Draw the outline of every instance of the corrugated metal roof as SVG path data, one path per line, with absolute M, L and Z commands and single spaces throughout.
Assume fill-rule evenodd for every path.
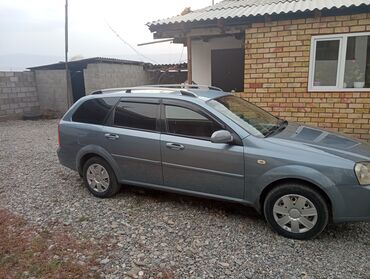
M 247 17 L 254 16 L 259 16 L 310 11 L 348 7 L 357 7 L 363 5 L 370 5 L 370 0 L 225 0 L 212 6 L 190 12 L 190 13 L 148 23 L 148 26 L 167 25 L 167 24 L 182 23 L 197 22 L 209 20 L 228 19 Z
M 89 64 L 103 63 L 112 64 L 116 64 L 137 65 L 144 65 L 145 63 L 143 62 L 113 58 L 97 57 L 93 57 L 95 58 L 90 58 L 72 61 L 68 61 L 68 66 L 72 68 L 74 67 L 79 68 L 85 68 Z M 28 69 L 33 70 L 52 70 L 65 69 L 65 62 L 59 62 L 53 64 L 38 66 L 33 67 L 29 67 Z

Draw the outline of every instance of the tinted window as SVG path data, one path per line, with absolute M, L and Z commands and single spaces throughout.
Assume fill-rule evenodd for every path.
M 194 137 L 206 138 L 210 138 L 212 134 L 216 131 L 223 129 L 219 124 L 205 116 L 199 113 L 189 109 L 181 107 L 166 105 L 165 110 L 167 125 L 167 129 L 169 133 L 189 136 Z
M 104 124 L 106 118 L 109 112 L 117 102 L 119 98 L 100 98 L 98 99 L 93 99 L 85 101 L 77 110 L 72 117 L 72 121 L 78 122 L 94 124 L 100 124 L 98 125 Z
M 115 110 L 114 124 L 117 126 L 146 130 L 156 131 L 156 127 L 159 105 L 153 104 L 138 103 L 128 102 L 122 102 L 118 104 Z

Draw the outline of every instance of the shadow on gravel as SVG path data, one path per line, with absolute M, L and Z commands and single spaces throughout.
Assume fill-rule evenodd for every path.
M 149 203 L 166 203 L 179 208 L 183 207 L 184 209 L 189 208 L 202 212 L 202 211 L 206 214 L 212 213 L 224 216 L 239 218 L 247 218 L 251 221 L 263 222 L 267 225 L 264 220 L 264 217 L 257 212 L 254 208 L 235 203 L 196 197 L 150 189 L 142 187 L 129 185 L 122 185 L 122 189 L 119 194 L 112 199 L 120 199 L 124 195 L 133 198 L 139 206 Z M 347 241 L 352 238 L 360 238 L 368 229 L 365 223 L 345 223 L 341 224 L 329 224 L 322 234 L 316 239 L 323 241 L 328 239 L 340 241 Z M 85 187 L 82 181 L 79 177 L 75 179 L 81 182 L 80 187 Z
M 149 189 L 140 187 L 128 185 L 123 185 L 122 187 L 121 194 L 129 195 L 133 196 L 138 199 L 142 199 L 142 203 L 150 202 L 163 203 L 167 203 L 172 204 L 179 207 L 190 207 L 196 210 L 202 211 L 207 210 L 207 212 L 215 212 L 219 213 L 221 212 L 225 215 L 230 215 L 247 217 L 253 219 L 262 219 L 261 215 L 257 212 L 254 208 L 245 206 L 240 204 L 209 199 L 189 196 L 185 195 L 172 193 L 156 190 Z M 138 200 L 139 204 L 141 202 Z

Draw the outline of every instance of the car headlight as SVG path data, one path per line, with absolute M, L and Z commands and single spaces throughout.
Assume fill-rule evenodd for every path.
M 355 172 L 357 177 L 360 184 L 361 185 L 370 185 L 370 162 L 360 162 L 355 165 Z

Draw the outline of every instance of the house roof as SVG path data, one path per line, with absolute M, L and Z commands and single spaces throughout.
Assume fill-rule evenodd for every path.
M 146 64 L 145 66 L 145 70 L 150 71 L 170 72 L 183 72 L 187 71 L 187 63 L 181 63 L 177 64 L 154 64 L 156 65 L 150 64 Z
M 300 12 L 308 12 L 318 10 L 328 10 L 333 9 L 366 6 L 370 5 L 370 0 L 224 0 L 212 6 L 190 12 L 190 13 L 152 22 L 147 24 L 150 27 L 180 23 L 193 23 L 211 20 L 230 19 L 234 19 L 258 16 L 281 14 L 286 14 Z
M 95 57 L 94 58 L 90 58 L 72 61 L 68 61 L 68 67 L 72 69 L 75 68 L 86 68 L 88 64 L 95 64 L 100 63 L 111 64 L 132 65 L 143 65 L 147 63 L 137 61 L 125 60 L 113 58 Z M 65 69 L 65 62 L 59 62 L 57 63 L 33 67 L 28 68 L 28 69 L 33 70 L 58 70 Z

